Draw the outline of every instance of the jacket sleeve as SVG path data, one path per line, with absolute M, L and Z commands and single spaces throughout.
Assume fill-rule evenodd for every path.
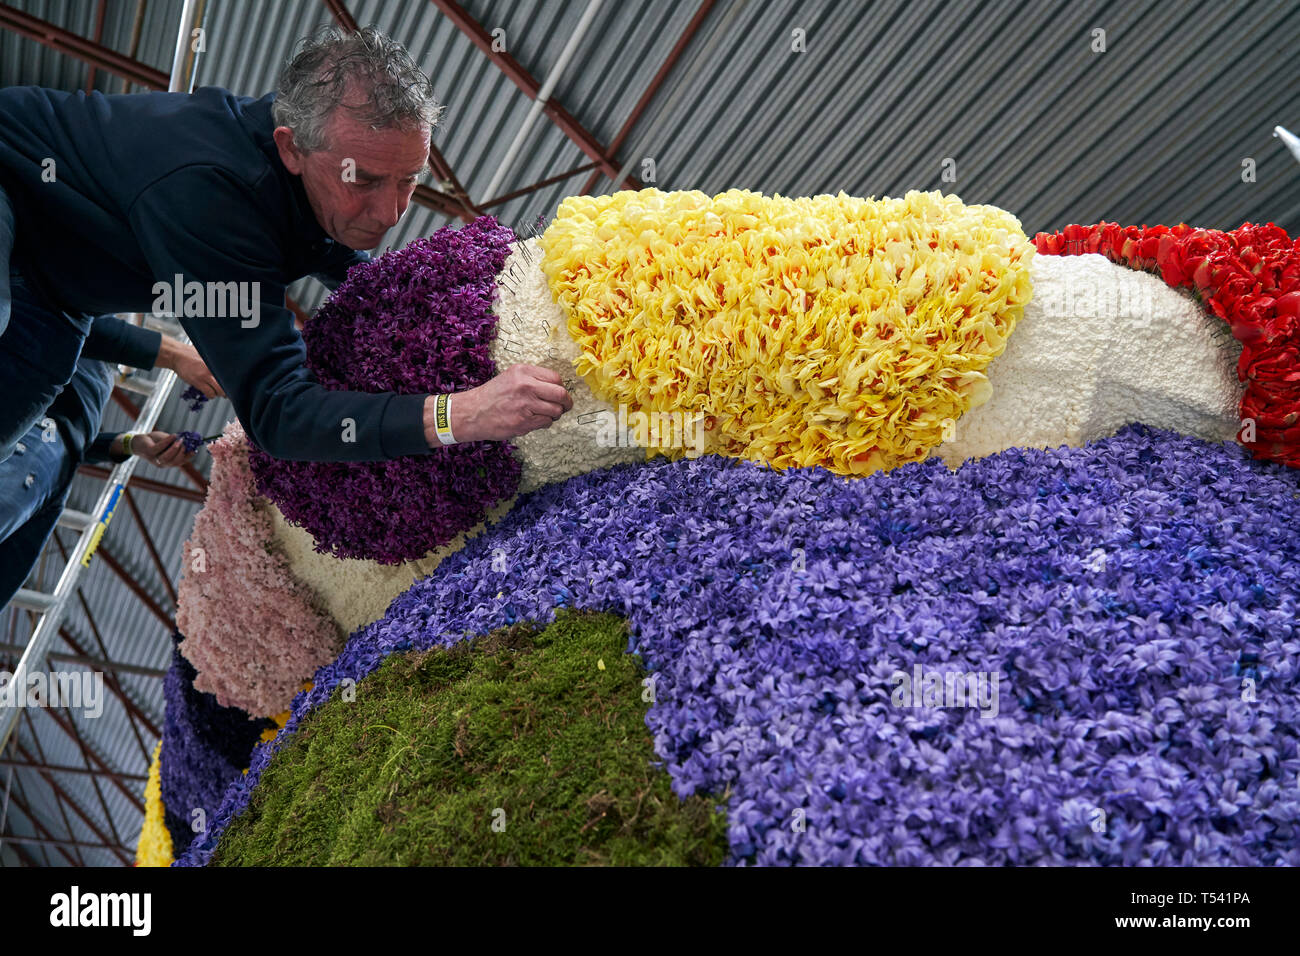
M 82 349 L 82 357 L 112 362 L 141 369 L 153 369 L 159 353 L 162 339 L 160 332 L 142 328 L 120 319 L 113 315 L 104 315 L 94 319 Z
M 193 288 L 206 294 L 180 297 L 173 310 L 199 353 L 222 386 L 251 440 L 272 456 L 286 460 L 333 461 L 369 461 L 432 453 L 424 434 L 424 394 L 370 393 L 325 389 L 305 367 L 306 349 L 285 302 L 285 270 L 280 260 L 284 226 L 265 215 L 251 191 L 216 167 L 185 167 L 147 188 L 129 209 L 129 218 L 156 279 L 164 284 L 211 283 Z
M 128 456 L 115 457 L 111 451 L 111 445 L 120 433 L 106 432 L 100 432 L 93 441 L 85 450 L 83 454 L 83 460 L 88 462 L 116 464 L 126 460 Z
M 322 283 L 331 292 L 335 291 L 346 278 L 347 273 L 353 265 L 371 260 L 369 253 L 365 251 L 354 251 L 344 261 L 325 271 L 314 273 L 313 277 Z

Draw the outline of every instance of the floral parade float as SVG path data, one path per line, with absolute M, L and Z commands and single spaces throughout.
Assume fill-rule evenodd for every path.
M 325 734 L 335 701 L 397 656 L 494 645 L 499 628 L 546 625 L 567 609 L 620 614 L 649 692 L 611 703 L 643 725 L 678 797 L 709 796 L 726 818 L 728 863 L 1298 863 L 1295 726 L 1295 476 L 1300 250 L 1273 224 L 1229 231 L 1100 224 L 1027 239 L 1010 213 L 929 192 L 876 201 L 843 196 L 788 200 L 736 190 L 717 196 L 646 191 L 567 199 L 542 237 L 519 239 L 487 217 L 360 265 L 304 329 L 309 368 L 329 387 L 431 392 L 471 388 L 518 361 L 558 370 L 575 402 L 557 424 L 504 443 L 471 443 L 392 463 L 277 462 L 240 437 L 271 532 L 241 543 L 290 566 L 280 589 L 311 595 L 316 634 L 350 633 L 339 655 L 310 674 L 301 660 L 275 674 L 275 687 L 313 686 L 295 697 L 279 736 L 255 748 L 178 862 L 255 862 L 259 845 L 294 857 L 293 819 L 361 820 L 372 807 L 323 792 L 287 797 L 299 729 Z M 998 677 L 996 705 L 974 710 L 895 694 L 898 674 Z M 666 815 L 648 841 L 708 843 L 709 823 Z M 474 750 L 457 738 L 386 755 L 372 782 L 379 794 L 410 754 Z M 219 601 L 190 618 L 181 647 L 220 646 Z M 247 699 L 251 677 L 231 667 L 205 684 L 222 704 Z M 370 611 L 327 608 L 364 567 Z M 466 839 L 491 831 L 491 809 L 459 821 Z M 580 850 L 595 860 L 626 860 L 604 844 Z M 280 659 L 265 645 L 252 674 Z M 258 717 L 290 704 L 258 700 Z M 712 860 L 696 849 L 672 859 Z

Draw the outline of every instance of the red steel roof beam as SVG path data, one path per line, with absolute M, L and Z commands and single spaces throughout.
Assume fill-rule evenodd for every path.
M 482 204 L 482 209 L 487 209 L 561 181 L 600 165 L 595 161 L 591 162 L 506 194 Z
M 76 848 L 88 848 L 114 850 L 129 850 L 129 848 L 117 845 L 90 843 L 72 840 L 62 840 L 34 837 L 26 837 L 7 835 L 0 838 L 3 842 L 15 844 L 13 848 L 17 852 L 18 848 L 16 844 L 26 844 L 41 846 L 53 846 L 57 847 L 68 846 Z
M 206 500 L 204 492 L 133 475 L 129 486 L 135 489 L 163 494 L 189 501 L 202 505 Z M 107 479 L 111 473 L 109 469 L 96 465 L 81 463 L 76 472 L 97 479 Z
M 102 831 L 77 803 L 58 783 L 49 772 L 37 769 L 38 773 L 57 795 L 61 797 L 73 811 L 98 838 L 106 844 L 111 842 L 107 835 Z M 143 805 L 118 781 L 114 780 L 141 812 L 144 813 Z M 63 727 L 58 715 L 52 710 L 47 710 L 48 715 Z M 113 851 L 129 866 L 132 861 L 117 851 Z M 28 755 L 27 749 L 18 743 L 18 749 L 24 756 Z M 92 752 L 91 755 L 95 760 L 99 760 Z
M 442 182 L 450 183 L 452 190 L 451 197 L 461 206 L 459 217 L 467 223 L 482 214 L 481 208 L 474 205 L 446 159 L 431 138 L 429 157 L 430 164 L 434 171 Z M 439 195 L 448 196 L 446 192 Z
M 175 623 L 153 597 L 147 593 L 135 578 L 112 554 L 105 544 L 101 543 L 96 553 L 100 554 L 105 563 L 118 575 L 141 601 L 170 632 L 175 629 Z
M 464 218 L 464 210 L 453 198 L 422 184 L 416 186 L 412 196 L 412 201 L 450 217 Z
M 0 760 L 0 767 L 43 769 L 56 773 L 63 773 L 82 776 L 115 776 L 123 780 L 135 783 L 142 783 L 147 782 L 147 774 L 113 773 L 107 773 L 99 770 L 79 768 L 74 766 L 54 765 L 43 763 L 35 764 L 6 758 Z
M 348 10 L 343 0 L 324 0 L 324 4 L 330 11 L 337 23 L 348 31 L 356 32 L 359 28 L 357 23 Z
M 493 40 L 484 27 L 454 0 L 431 0 L 435 5 L 522 91 L 532 99 L 536 99 L 541 87 L 540 83 L 510 55 L 493 49 Z M 605 149 L 594 136 L 552 96 L 544 105 L 543 112 L 592 160 L 596 161 L 611 179 L 618 177 L 618 170 L 607 157 Z M 639 189 L 640 185 L 629 177 L 626 180 L 629 189 Z
M 104 796 L 97 775 L 91 775 L 91 785 L 96 795 L 104 818 L 108 825 L 112 841 L 116 845 L 123 845 L 122 836 L 118 831 Z M 71 710 L 68 717 L 71 730 L 83 754 L 83 759 L 86 763 L 86 769 L 91 769 L 89 759 L 86 755 L 88 749 L 72 716 Z
M 0 28 L 7 29 L 61 52 L 151 89 L 166 91 L 168 87 L 169 75 L 154 68 L 9 5 L 0 2 Z
M 615 159 L 618 151 L 646 108 L 652 100 L 714 5 L 714 0 L 704 0 L 644 92 L 615 138 L 610 144 L 606 156 L 611 161 Z M 583 187 L 582 194 L 588 194 L 600 177 L 600 173 L 594 173 Z
M 24 718 L 32 741 L 35 746 L 39 757 L 42 763 L 48 762 L 41 743 L 40 738 L 32 718 L 30 708 L 24 711 Z M 70 836 L 73 831 L 63 799 L 56 793 L 56 805 L 65 830 Z M 19 789 L 23 797 L 27 799 L 27 794 L 21 783 L 21 778 L 17 778 Z M 85 866 L 85 861 L 83 856 L 78 849 L 77 854 L 80 861 L 80 865 Z
M 153 737 L 162 736 L 158 729 L 129 696 L 121 685 L 113 661 L 105 659 L 106 667 L 102 668 L 105 678 L 105 685 L 119 700 L 129 715 L 128 721 L 140 747 L 146 764 L 150 759 L 152 753 L 140 737 L 139 731 L 130 717 L 140 720 Z M 88 657 L 84 649 L 65 628 L 60 628 L 60 635 L 67 644 L 82 657 Z M 89 615 L 88 607 L 78 588 L 78 595 L 82 600 L 83 610 Z M 103 648 L 103 643 L 101 638 L 99 647 Z M 100 637 L 96 629 L 96 638 Z
M 93 670 L 112 670 L 119 674 L 131 674 L 158 679 L 165 678 L 166 670 L 126 664 L 115 661 L 109 661 L 87 656 L 51 651 L 47 656 L 48 660 L 63 663 L 83 665 Z M 0 644 L 0 653 L 11 654 L 21 654 L 25 646 L 9 643 Z
M 141 512 L 134 500 L 130 487 L 126 487 L 122 492 L 148 550 L 160 580 L 168 593 L 173 607 L 177 606 L 178 600 L 176 591 L 172 584 L 170 577 L 163 563 Z
M 56 839 L 51 831 L 43 825 L 41 821 L 30 809 L 24 800 L 17 795 L 11 793 L 11 801 L 29 820 L 37 832 L 43 834 L 52 841 L 49 845 L 54 845 Z M 58 849 L 72 866 L 84 865 L 84 861 L 79 862 L 61 847 L 75 841 L 56 841 L 61 844 Z M 11 836 L 3 836 L 0 840 L 6 841 L 10 840 Z
M 128 787 L 114 776 L 115 771 L 92 750 L 83 750 L 93 763 L 109 777 L 126 799 L 143 814 L 144 806 L 134 789 Z M 64 718 L 54 707 L 41 710 L 66 733 L 69 738 L 74 738 Z M 100 834 L 101 839 L 105 838 Z
M 106 0 L 99 0 L 97 7 L 96 20 L 93 41 L 98 44 L 102 43 L 102 38 L 106 7 Z M 96 67 L 92 64 L 89 68 L 84 92 L 89 95 L 93 91 L 96 74 Z
M 126 693 L 116 672 L 117 665 L 110 657 L 81 588 L 77 588 L 77 596 L 103 656 L 101 671 L 105 672 L 106 679 L 105 683 L 109 690 L 117 696 L 129 715 L 139 719 L 153 737 L 160 737 L 161 733 L 154 723 Z M 59 632 L 61 638 L 81 657 L 90 660 L 88 654 L 66 627 L 60 627 Z M 147 763 L 150 758 L 150 752 L 141 739 L 134 722 L 128 720 Z M 69 554 L 55 530 L 53 537 L 66 564 Z M 30 617 L 34 619 L 34 612 L 28 612 Z

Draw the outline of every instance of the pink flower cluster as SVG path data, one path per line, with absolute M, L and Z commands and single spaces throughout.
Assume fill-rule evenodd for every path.
M 272 517 L 265 502 L 256 492 L 249 464 L 247 439 L 239 421 L 231 421 L 220 439 L 208 445 L 213 461 L 205 506 L 196 517 L 193 532 L 184 546 L 182 574 L 178 589 L 177 628 L 185 637 L 179 648 L 198 672 L 194 688 L 214 694 L 221 705 L 238 707 L 257 717 L 286 711 L 300 685 L 339 654 L 345 638 L 332 618 L 317 607 L 315 593 L 293 575 L 286 557 L 274 546 Z

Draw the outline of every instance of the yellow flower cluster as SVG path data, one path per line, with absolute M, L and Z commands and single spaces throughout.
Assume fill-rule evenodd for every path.
M 637 411 L 704 416 L 707 451 L 784 467 L 820 465 L 841 474 L 862 474 L 923 459 L 967 409 L 985 402 L 992 392 L 983 371 L 1003 350 L 1032 293 L 1029 268 L 1035 250 L 1013 215 L 992 205 L 964 205 L 956 196 L 910 191 L 902 198 L 864 199 L 844 195 L 792 199 L 733 189 L 712 198 L 699 191 L 663 192 L 652 188 L 598 197 L 568 197 L 542 238 L 544 270 L 554 299 L 565 310 L 568 330 L 582 352 L 575 368 L 601 400 Z M 683 450 L 664 448 L 658 452 L 680 458 Z
M 162 744 L 160 740 L 153 752 L 148 772 L 145 794 L 145 816 L 136 852 L 136 865 L 143 867 L 169 867 L 173 861 L 173 843 L 164 821 L 164 807 L 161 796 L 160 773 Z
M 259 738 L 259 742 L 267 742 L 275 739 L 286 724 L 291 714 L 291 709 L 269 717 L 277 726 L 274 728 L 269 728 L 263 731 Z M 303 684 L 300 689 L 302 691 L 310 691 L 313 686 L 313 682 L 309 681 Z M 247 774 L 249 768 L 245 768 L 243 772 Z

